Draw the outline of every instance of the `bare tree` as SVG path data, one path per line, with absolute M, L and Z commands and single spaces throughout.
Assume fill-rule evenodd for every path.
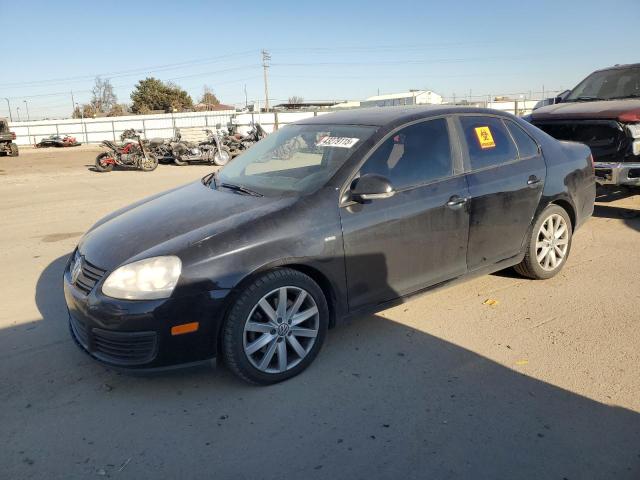
M 288 102 L 290 104 L 299 104 L 303 103 L 304 99 L 302 97 L 294 95 L 294 96 L 289 97 Z
M 92 95 L 91 104 L 97 112 L 106 113 L 110 112 L 112 110 L 113 106 L 117 104 L 117 98 L 113 90 L 113 87 L 109 79 L 103 79 L 98 76 L 95 80 L 95 84 L 92 90 Z
M 219 105 L 220 103 L 219 99 L 216 96 L 213 92 L 213 91 L 209 86 L 205 85 L 204 84 L 203 90 L 203 94 L 200 100 L 200 103 L 207 105 Z

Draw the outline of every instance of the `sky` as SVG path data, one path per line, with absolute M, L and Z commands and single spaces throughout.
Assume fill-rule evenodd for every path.
M 515 2 L 503 1 L 410 2 L 406 1 L 268 1 L 216 2 L 192 1 L 173 2 L 131 1 L 121 2 L 63 1 L 51 2 L 0 0 L 2 41 L 0 75 L 0 116 L 8 116 L 7 96 L 14 115 L 26 119 L 27 109 L 31 119 L 67 117 L 72 111 L 71 91 L 75 102 L 88 103 L 96 75 L 110 79 L 120 102 L 130 103 L 129 95 L 138 80 L 151 76 L 176 83 L 198 101 L 206 83 L 223 103 L 241 105 L 245 100 L 245 85 L 248 100 L 265 102 L 261 50 L 267 49 L 272 56 L 268 72 L 270 104 L 281 103 L 293 95 L 309 100 L 359 100 L 373 95 L 419 89 L 430 89 L 446 97 L 486 99 L 487 95 L 538 96 L 544 92 L 571 88 L 593 70 L 619 63 L 640 63 L 637 34 L 640 23 L 640 0 Z

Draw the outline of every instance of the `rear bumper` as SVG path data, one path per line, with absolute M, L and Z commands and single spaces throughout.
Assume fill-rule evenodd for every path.
M 594 162 L 596 181 L 602 185 L 615 185 L 636 186 L 640 186 L 640 162 Z

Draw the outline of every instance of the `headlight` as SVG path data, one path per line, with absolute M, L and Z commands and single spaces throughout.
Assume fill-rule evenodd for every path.
M 120 267 L 110 274 L 102 286 L 102 292 L 109 297 L 131 300 L 142 300 L 168 298 L 177 284 L 181 271 L 181 260 L 175 256 L 163 256 L 150 258 L 134 262 Z
M 637 124 L 629 124 L 628 123 L 627 128 L 633 138 L 638 139 L 640 138 L 640 123 L 635 123 Z

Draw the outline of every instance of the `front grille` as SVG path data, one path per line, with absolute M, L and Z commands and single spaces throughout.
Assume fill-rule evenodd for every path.
M 106 270 L 100 268 L 87 261 L 85 258 L 76 255 L 75 259 L 71 266 L 71 270 L 73 273 L 73 269 L 76 262 L 81 261 L 81 268 L 74 282 L 75 286 L 86 294 L 90 293 L 98 282 L 105 274 Z
M 92 355 L 100 360 L 116 365 L 127 366 L 146 364 L 152 361 L 157 353 L 157 336 L 155 332 L 117 332 L 96 328 L 89 329 L 86 324 L 71 315 L 70 320 L 71 331 L 79 344 Z
M 157 337 L 155 332 L 114 332 L 95 328 L 92 329 L 93 339 L 93 353 L 97 358 L 111 363 L 125 365 L 132 365 L 148 363 L 154 358 L 156 353 Z
M 565 140 L 579 142 L 585 144 L 590 147 L 596 161 L 621 161 L 625 155 L 628 142 L 628 139 L 622 127 L 618 122 L 610 120 L 575 120 L 571 121 L 550 121 L 534 122 L 535 126 L 541 129 L 558 140 Z

